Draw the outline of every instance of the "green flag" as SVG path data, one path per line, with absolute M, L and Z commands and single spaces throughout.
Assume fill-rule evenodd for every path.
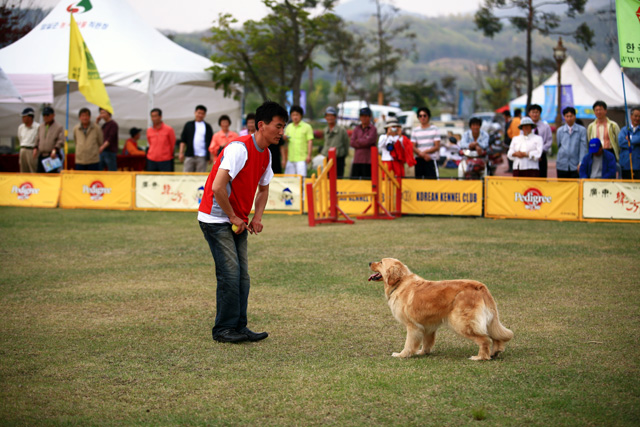
M 640 0 L 616 0 L 616 13 L 618 32 L 620 59 L 620 67 L 640 68 Z

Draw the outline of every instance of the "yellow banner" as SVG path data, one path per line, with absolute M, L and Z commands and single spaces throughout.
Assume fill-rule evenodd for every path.
M 358 214 L 362 214 L 367 207 L 371 204 L 371 198 L 367 197 L 351 197 L 347 198 L 342 198 L 338 200 L 338 205 L 345 213 L 357 215 Z M 351 194 L 371 192 L 371 181 L 351 180 L 337 180 L 337 191 L 339 195 L 346 195 Z M 368 213 L 368 215 L 372 213 L 371 208 Z
M 620 220 L 631 221 L 640 221 L 640 183 L 627 181 L 601 181 L 583 180 L 583 204 L 582 215 L 584 219 Z
M 265 212 L 282 213 L 302 213 L 302 206 L 303 202 L 302 191 L 302 177 L 299 175 L 275 175 L 269 186 L 269 197 L 265 208 Z
M 496 217 L 533 219 L 556 220 L 579 220 L 579 201 L 580 185 L 578 180 L 557 180 L 549 181 L 545 179 L 496 177 L 489 177 L 486 181 L 486 202 L 485 217 Z
M 106 173 L 84 172 L 65 172 L 62 176 L 62 189 L 60 201 L 60 207 L 65 208 L 116 209 L 126 210 L 132 209 L 133 205 L 132 195 L 133 187 L 133 174 L 124 172 L 110 172 Z
M 478 180 L 472 181 L 440 180 L 426 180 L 404 179 L 402 183 L 402 213 L 409 214 L 447 215 L 466 216 L 482 216 L 482 208 L 483 182 Z
M 53 208 L 57 207 L 60 194 L 61 178 L 58 174 L 53 175 L 35 174 L 0 174 L 0 205 L 5 206 L 38 207 L 49 208 Z

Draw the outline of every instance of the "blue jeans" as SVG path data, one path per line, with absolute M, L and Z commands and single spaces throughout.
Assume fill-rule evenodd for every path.
M 216 300 L 216 313 L 215 324 L 212 331 L 214 337 L 224 330 L 234 329 L 239 331 L 247 327 L 247 310 L 250 285 L 250 279 L 248 271 L 247 238 L 248 233 L 246 230 L 238 235 L 233 232 L 230 223 L 212 224 L 199 222 L 200 227 L 209 246 L 214 259 L 217 283 Z
M 104 170 L 105 166 L 107 167 L 108 171 L 117 171 L 117 154 L 113 152 L 107 151 L 103 151 L 100 155 L 99 167 L 101 171 Z

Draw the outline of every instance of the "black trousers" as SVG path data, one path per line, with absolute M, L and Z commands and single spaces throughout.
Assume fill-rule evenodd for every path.
M 575 179 L 579 178 L 579 172 L 577 171 L 569 171 L 557 170 L 557 177 L 560 178 Z
M 351 173 L 351 178 L 371 178 L 371 164 L 358 163 L 354 163 L 352 164 Z
M 545 179 L 548 175 L 547 176 L 548 167 L 548 163 L 547 156 L 545 151 L 543 151 L 542 155 L 539 160 L 539 177 L 544 177 Z
M 415 173 L 415 178 L 420 179 L 418 178 L 433 179 L 438 179 L 438 171 L 436 163 L 434 160 L 426 161 L 421 158 L 416 158 Z

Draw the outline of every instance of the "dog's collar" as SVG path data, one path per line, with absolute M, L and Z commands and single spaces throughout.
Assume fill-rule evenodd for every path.
M 393 287 L 393 288 L 389 293 L 388 297 L 390 298 L 393 293 L 397 289 L 397 285 L 396 287 Z

